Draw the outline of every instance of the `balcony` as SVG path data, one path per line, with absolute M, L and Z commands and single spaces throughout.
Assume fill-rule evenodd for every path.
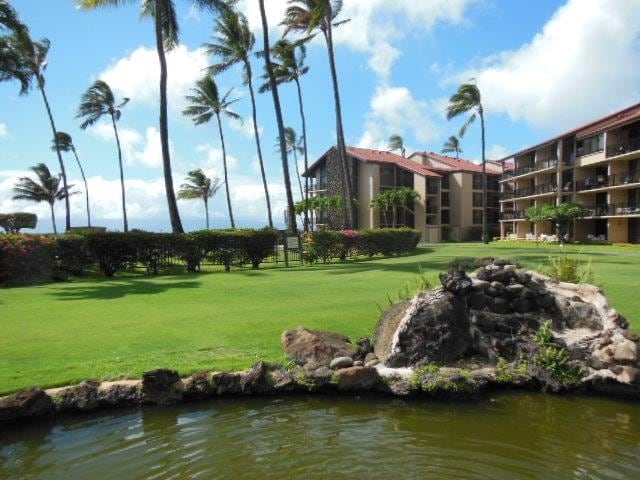
M 640 205 L 630 205 L 626 203 L 618 203 L 614 204 L 604 204 L 592 206 L 585 206 L 584 209 L 583 217 L 594 217 L 617 216 L 640 215 Z
M 526 218 L 525 211 L 523 210 L 517 210 L 515 211 L 508 211 L 500 212 L 499 215 L 499 220 L 504 221 L 517 220 L 521 220 Z
M 308 191 L 311 192 L 322 191 L 327 189 L 327 182 L 326 178 L 322 178 L 318 181 L 314 180 L 309 182 L 309 187 Z
M 557 192 L 558 188 L 557 184 L 553 183 L 545 183 L 547 184 L 542 184 L 531 187 L 526 187 L 514 190 L 513 195 L 514 198 L 518 198 L 531 196 L 540 195 Z
M 606 156 L 607 158 L 625 154 L 640 150 L 640 138 L 636 138 L 622 143 L 611 145 L 606 148 Z
M 596 189 L 600 189 L 612 187 L 620 187 L 626 185 L 631 185 L 640 183 L 640 174 L 636 173 L 620 173 L 612 175 L 603 175 L 591 177 L 577 183 L 577 191 L 587 191 Z
M 535 165 L 531 166 L 517 168 L 513 170 L 505 172 L 501 175 L 501 180 L 505 180 L 514 177 L 516 177 L 539 171 L 544 170 L 551 168 L 557 167 L 558 163 L 557 158 L 549 158 L 542 161 L 538 161 Z
M 428 204 L 426 207 L 426 214 L 429 215 L 436 215 L 438 212 L 438 206 L 436 205 Z

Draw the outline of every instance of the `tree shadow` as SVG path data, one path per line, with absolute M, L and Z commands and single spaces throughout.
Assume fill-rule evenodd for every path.
M 169 290 L 177 289 L 196 288 L 200 286 L 201 281 L 197 279 L 183 280 L 184 275 L 168 277 L 164 276 L 161 283 L 152 281 L 152 277 L 124 277 L 112 279 L 108 279 L 87 285 L 79 283 L 73 286 L 51 292 L 51 294 L 61 300 L 74 300 L 97 299 L 105 300 L 122 298 L 131 295 L 150 295 L 162 293 Z

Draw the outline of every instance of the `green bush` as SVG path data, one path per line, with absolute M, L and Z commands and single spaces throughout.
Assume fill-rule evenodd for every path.
M 0 236 L 0 285 L 8 286 L 13 285 L 25 285 L 38 283 L 50 280 L 53 268 L 54 252 L 53 241 L 45 236 L 36 235 L 4 234 Z
M 247 260 L 251 265 L 253 269 L 257 269 L 262 262 L 268 257 L 273 255 L 278 237 L 278 233 L 275 229 L 266 228 L 261 230 L 244 229 L 233 232 L 241 252 L 242 258 Z
M 86 268 L 93 264 L 93 259 L 87 247 L 83 236 L 71 234 L 66 234 L 54 237 L 56 268 L 68 274 L 77 276 L 81 275 Z
M 0 214 L 0 225 L 7 233 L 19 233 L 20 229 L 27 228 L 32 229 L 36 227 L 37 223 L 37 217 L 34 213 L 18 212 L 5 214 Z
M 417 246 L 421 237 L 421 233 L 417 230 L 406 228 L 401 228 L 397 229 L 372 229 L 360 231 L 358 246 L 359 252 L 369 256 L 377 254 L 381 254 L 385 256 L 399 255 L 413 251 Z
M 342 235 L 340 231 L 323 230 L 313 233 L 315 257 L 326 263 L 328 261 L 332 258 L 336 258 L 340 256 L 340 248 L 342 241 Z
M 85 240 L 87 248 L 90 253 L 97 261 L 99 270 L 107 277 L 112 277 L 118 271 L 124 269 L 127 265 L 135 263 L 136 257 L 136 246 L 132 240 L 133 238 L 131 233 L 106 232 L 107 233 L 90 233 L 85 235 Z
M 541 273 L 559 281 L 574 283 L 593 283 L 594 277 L 590 259 L 587 263 L 579 256 L 571 256 L 567 254 L 562 254 L 554 257 L 549 255 L 546 264 L 539 269 Z

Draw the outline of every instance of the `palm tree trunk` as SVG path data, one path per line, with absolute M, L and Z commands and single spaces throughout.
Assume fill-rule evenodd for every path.
M 205 210 L 206 222 L 206 228 L 208 231 L 210 227 L 209 220 L 208 200 L 206 196 L 204 199 Z
M 64 189 L 67 194 L 65 197 L 65 231 L 69 231 L 71 227 L 70 218 L 70 206 L 68 192 L 69 194 L 66 172 L 63 159 L 56 141 L 55 144 L 55 148 L 59 163 Z M 37 76 L 38 86 L 40 91 L 47 111 L 54 139 L 56 138 L 57 132 L 51 110 L 45 90 L 43 81 L 39 75 Z M 54 232 L 55 230 L 55 223 L 54 225 Z
M 222 149 L 223 158 L 223 162 L 224 178 L 228 209 L 231 227 L 235 229 L 235 224 L 232 209 L 229 187 L 227 166 L 226 151 L 220 116 L 221 115 L 217 114 L 216 115 L 218 126 Z
M 254 92 L 252 84 L 252 74 L 251 67 L 248 61 L 245 62 L 245 67 L 250 94 L 252 107 L 252 113 L 254 133 L 259 162 L 267 207 L 269 227 L 273 228 L 272 212 L 271 207 L 270 199 L 262 154 L 257 122 L 257 112 Z
M 294 145 L 293 153 L 296 170 L 297 178 L 299 186 L 301 198 L 302 201 L 304 199 L 304 195 L 302 185 L 300 173 L 298 165 L 297 154 Z
M 83 181 L 85 188 L 85 195 L 87 214 L 88 223 L 88 227 L 91 227 L 90 202 L 89 204 L 89 192 L 88 185 L 84 171 L 78 157 L 75 147 L 72 144 L 71 148 L 78 165 Z
M 123 223 L 124 233 L 128 232 L 128 220 L 126 210 L 125 186 L 124 179 L 123 166 L 121 148 L 118 132 L 114 115 L 111 115 L 113 127 L 117 145 L 119 165 L 120 178 L 121 186 L 121 196 L 123 216 Z
M 487 227 L 487 192 L 486 169 L 485 144 L 485 131 L 483 111 L 482 107 L 480 105 L 479 112 L 481 122 L 482 148 L 482 240 L 485 245 L 489 243 Z
M 304 153 L 304 160 L 305 174 L 307 174 L 309 166 L 308 163 L 308 154 L 307 141 L 306 120 L 303 105 L 301 89 L 300 83 L 298 78 L 295 79 L 297 90 L 299 106 L 302 124 L 302 129 Z M 305 175 L 305 186 L 304 197 L 305 207 L 308 201 L 309 183 L 309 179 L 307 175 Z M 304 208 L 304 231 L 309 232 L 309 221 L 308 210 Z
M 341 106 L 337 76 L 333 46 L 331 22 L 332 22 L 331 11 L 329 7 L 326 19 L 327 29 L 323 31 L 327 45 L 333 87 L 336 116 L 336 122 L 338 149 L 343 177 L 345 201 L 344 204 L 344 215 L 347 228 L 352 229 L 354 225 L 353 222 L 353 211 L 351 178 L 345 144 L 341 110 Z
M 57 234 L 56 220 L 55 216 L 54 209 L 54 204 L 50 202 L 51 218 L 53 227 L 53 231 L 56 236 Z
M 163 42 L 161 19 L 161 15 L 155 14 L 155 21 L 156 46 L 160 67 L 160 115 L 159 119 L 164 178 L 166 194 L 171 225 L 173 233 L 184 233 L 176 200 L 173 183 L 169 146 L 168 120 L 167 117 L 167 68 Z M 168 0 L 155 0 L 156 4 L 156 12 L 162 12 L 159 3 Z
M 273 99 L 277 122 L 281 156 L 287 201 L 288 229 L 290 233 L 297 234 L 297 224 L 292 192 L 286 150 L 284 126 L 277 85 L 270 56 L 269 45 L 268 28 L 264 4 L 264 0 L 259 0 L 259 4 L 262 22 L 264 49 L 264 57 Z

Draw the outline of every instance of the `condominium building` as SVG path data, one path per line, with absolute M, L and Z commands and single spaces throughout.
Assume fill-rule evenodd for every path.
M 502 237 L 535 238 L 554 233 L 554 226 L 547 222 L 535 224 L 527 220 L 525 213 L 528 207 L 546 204 L 560 204 L 564 202 L 575 202 L 583 205 L 584 214 L 572 224 L 571 237 L 579 241 L 600 241 L 628 243 L 640 243 L 640 103 L 550 139 L 506 157 L 501 161 L 512 163 L 513 168 L 504 172 L 500 181 L 500 233 Z
M 348 160 L 352 185 L 352 193 L 357 202 L 355 224 L 356 228 L 378 228 L 395 226 L 407 226 L 421 231 L 423 241 L 439 242 L 445 239 L 457 240 L 479 238 L 482 224 L 482 167 L 472 162 L 428 152 L 417 152 L 406 158 L 392 152 L 352 147 L 347 147 Z M 310 195 L 343 196 L 343 175 L 336 147 L 331 147 L 304 174 L 310 178 Z M 377 195 L 386 190 L 404 187 L 412 188 L 420 195 L 409 210 L 397 209 L 395 223 L 389 213 L 369 206 Z M 487 164 L 488 180 L 488 221 L 497 227 L 498 211 L 498 180 L 503 168 L 492 162 Z M 327 211 L 312 212 L 312 228 L 341 228 L 344 222 L 340 209 L 331 209 Z

